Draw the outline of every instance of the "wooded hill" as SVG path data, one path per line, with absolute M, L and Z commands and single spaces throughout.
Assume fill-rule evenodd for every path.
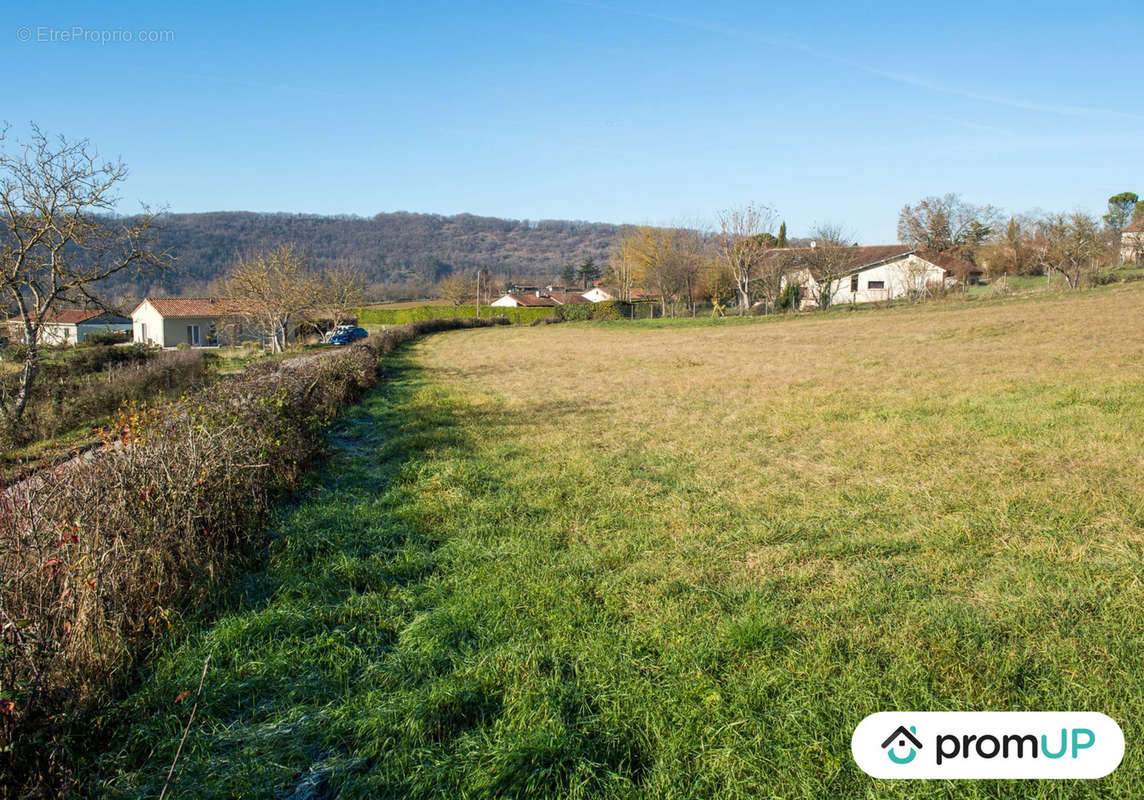
M 620 227 L 611 224 L 556 220 L 512 220 L 463 214 L 452 216 L 398 212 L 366 217 L 278 213 L 212 212 L 164 215 L 160 243 L 177 257 L 175 268 L 166 275 L 140 279 L 119 279 L 103 289 L 110 294 L 143 296 L 203 292 L 211 281 L 222 276 L 242 254 L 291 242 L 299 244 L 319 267 L 343 260 L 360 267 L 374 284 L 429 284 L 454 270 L 487 268 L 495 274 L 517 279 L 557 276 L 566 264 L 577 264 L 590 257 L 603 263 Z

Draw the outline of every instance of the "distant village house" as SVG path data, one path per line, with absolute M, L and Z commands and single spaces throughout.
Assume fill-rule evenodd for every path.
M 75 345 L 85 341 L 94 334 L 122 333 L 125 337 L 129 336 L 132 326 L 131 320 L 126 317 L 97 309 L 84 309 L 69 308 L 50 311 L 44 317 L 39 332 L 39 343 L 46 345 Z M 26 332 L 23 318 L 15 318 L 8 321 L 10 341 L 26 343 Z
M 1144 264 L 1144 216 L 1126 227 L 1122 232 L 1121 243 L 1121 254 L 1124 262 L 1129 263 Z
M 546 292 L 537 290 L 533 292 L 513 292 L 507 293 L 490 304 L 495 307 L 553 307 L 561 305 L 580 304 L 590 302 L 583 296 L 575 293 L 563 292 Z

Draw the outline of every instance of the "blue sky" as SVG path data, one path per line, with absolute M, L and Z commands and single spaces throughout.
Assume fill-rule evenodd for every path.
M 142 201 L 177 211 L 240 210 L 362 214 L 398 210 L 621 222 L 711 224 L 719 209 L 755 200 L 775 207 L 796 235 L 823 221 L 842 224 L 864 242 L 893 241 L 900 206 L 927 195 L 950 192 L 1018 212 L 1034 209 L 1102 211 L 1107 196 L 1128 189 L 1144 195 L 1144 84 L 1139 63 L 1144 21 L 1131 5 L 961 3 L 949 11 L 929 4 L 584 2 L 241 4 L 204 2 L 178 10 L 163 4 L 21 4 L 6 11 L 0 32 L 0 53 L 16 79 L 6 81 L 1 114 L 21 135 L 32 120 L 49 132 L 90 139 L 104 155 L 121 157 L 130 167 L 123 211 Z M 162 42 L 59 41 L 59 31 L 170 31 Z

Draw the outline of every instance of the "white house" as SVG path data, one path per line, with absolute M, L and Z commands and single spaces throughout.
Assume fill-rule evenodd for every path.
M 596 286 L 581 295 L 588 301 L 594 303 L 610 301 L 615 300 L 617 296 L 611 292 L 599 286 Z
M 582 304 L 589 302 L 582 295 L 566 292 L 551 292 L 543 293 L 538 290 L 532 293 L 508 293 L 494 301 L 489 305 L 499 307 L 552 307 L 561 305 Z
M 241 334 L 241 317 L 234 302 L 215 298 L 145 298 L 132 312 L 133 339 L 136 343 L 169 347 L 174 347 L 182 343 L 192 346 L 216 346 L 223 339 L 237 339 Z
M 70 308 L 49 311 L 45 316 L 39 329 L 39 342 L 46 345 L 75 344 L 84 342 L 90 335 L 119 332 L 129 334 L 132 328 L 131 320 L 126 317 L 97 309 L 83 309 Z M 9 335 L 13 341 L 25 341 L 26 335 L 22 317 L 9 320 Z
M 514 293 L 507 293 L 496 300 L 490 303 L 490 306 L 497 307 L 553 307 L 559 304 L 548 296 L 542 296 L 539 291 L 534 294 Z
M 1131 263 L 1144 264 L 1144 216 L 1128 226 L 1122 231 L 1121 244 L 1121 252 L 1124 262 Z
M 830 305 L 884 301 L 909 296 L 936 287 L 944 287 L 955 272 L 967 276 L 974 271 L 973 265 L 955 256 L 918 251 L 903 245 L 850 247 L 840 275 L 830 281 L 829 287 L 822 285 L 825 278 L 824 270 L 815 265 L 814 248 L 792 248 L 775 254 L 788 262 L 788 268 L 781 280 L 781 289 L 794 282 L 802 287 L 800 309 L 817 307 L 822 292 L 830 291 Z

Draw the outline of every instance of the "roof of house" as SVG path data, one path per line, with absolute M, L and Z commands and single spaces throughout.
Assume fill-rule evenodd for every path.
M 146 298 L 132 311 L 132 315 L 141 308 L 144 303 L 149 303 L 162 317 L 201 317 L 232 316 L 241 313 L 237 303 L 231 300 L 215 298 Z
M 1123 229 L 1123 232 L 1129 232 L 1133 233 L 1140 232 L 1144 232 L 1144 216 L 1142 216 L 1134 222 L 1133 222 Z
M 659 295 L 639 289 L 633 289 L 630 292 L 631 301 L 636 302 L 646 300 L 658 300 Z M 617 287 L 599 285 L 592 288 L 614 298 L 618 298 L 622 295 Z M 585 294 L 591 293 L 592 289 L 589 289 Z
M 528 307 L 552 307 L 558 304 L 556 301 L 549 297 L 539 297 L 534 294 L 519 294 L 509 293 L 506 296 L 514 300 L 518 305 Z
M 973 264 L 953 254 L 926 250 L 916 250 L 904 244 L 857 246 L 849 249 L 842 275 L 853 274 L 913 254 L 949 272 L 965 274 L 978 270 Z M 813 252 L 813 248 L 791 248 L 775 251 L 777 257 L 787 258 L 792 268 L 807 268 L 816 280 L 820 280 L 822 276 L 821 270 L 806 262 L 806 257 Z
M 907 256 L 913 250 L 905 244 L 895 244 L 893 245 L 859 246 L 848 248 L 844 257 L 845 263 L 839 266 L 839 273 L 850 274 L 888 261 Z M 772 257 L 784 259 L 789 268 L 796 269 L 800 268 L 808 270 L 817 282 L 823 278 L 823 270 L 807 257 L 816 252 L 814 247 L 780 249 L 773 251 Z
M 978 266 L 952 253 L 942 253 L 925 249 L 918 249 L 915 254 L 921 258 L 943 268 L 949 272 L 959 275 L 984 272 Z
M 553 292 L 546 296 L 554 300 L 557 304 L 563 305 L 572 304 L 586 304 L 591 302 L 580 294 L 569 292 Z
M 48 324 L 76 325 L 105 315 L 127 320 L 119 315 L 99 309 L 64 308 L 49 310 L 44 316 L 42 322 Z M 22 316 L 12 319 L 13 323 L 22 319 Z

